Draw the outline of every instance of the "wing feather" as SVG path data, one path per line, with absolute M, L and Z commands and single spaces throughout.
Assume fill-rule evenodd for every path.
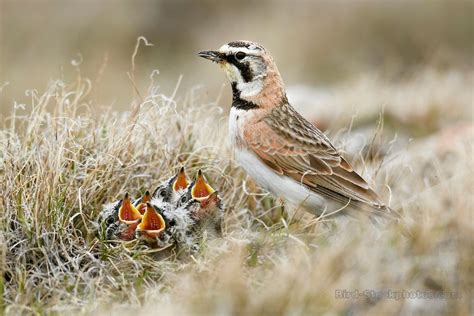
M 362 177 L 354 171 L 350 165 L 339 153 L 324 134 L 295 111 L 288 103 L 274 109 L 266 116 L 255 124 L 251 130 L 244 131 L 244 138 L 247 144 L 265 164 L 281 175 L 285 175 L 301 183 L 314 192 L 325 196 L 337 202 L 344 203 L 356 203 L 361 202 L 377 208 L 383 205 L 376 194 Z

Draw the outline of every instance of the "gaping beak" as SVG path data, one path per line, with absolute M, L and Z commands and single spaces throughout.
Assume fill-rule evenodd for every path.
M 137 227 L 137 231 L 144 234 L 150 238 L 155 238 L 159 236 L 166 228 L 166 224 L 163 218 L 155 209 L 150 203 L 146 203 L 146 209 L 145 213 L 141 222 Z
M 191 191 L 192 198 L 196 199 L 196 200 L 200 201 L 206 198 L 215 191 L 206 181 L 203 175 L 201 170 L 199 170 L 198 173 L 196 180 L 193 187 Z
M 142 215 L 145 213 L 146 209 L 146 204 L 151 201 L 151 196 L 148 190 L 142 198 L 140 202 L 137 207 L 137 208 L 141 215 Z
M 220 52 L 216 51 L 201 51 L 203 52 L 199 52 L 198 55 L 199 56 L 212 61 L 215 62 L 219 62 L 223 60 L 222 55 Z
M 134 224 L 140 221 L 142 216 L 138 210 L 133 205 L 129 197 L 128 193 L 126 193 L 119 210 L 119 218 L 120 222 L 130 225 Z
M 188 181 L 186 175 L 184 167 L 181 167 L 181 168 L 173 185 L 173 190 L 176 192 L 183 189 L 186 189 L 188 185 Z

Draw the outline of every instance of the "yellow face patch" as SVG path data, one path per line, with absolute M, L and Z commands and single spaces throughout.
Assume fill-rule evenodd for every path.
M 225 61 L 221 61 L 220 63 L 219 61 L 219 65 L 223 70 L 226 74 L 228 78 L 231 82 L 235 82 L 239 81 L 240 77 L 239 79 L 238 69 L 234 66 Z

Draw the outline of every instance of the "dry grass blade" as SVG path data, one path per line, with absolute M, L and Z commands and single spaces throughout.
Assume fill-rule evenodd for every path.
M 31 101 L 26 110 L 16 109 L 8 120 L 9 127 L 0 132 L 0 265 L 2 272 L 0 279 L 1 307 L 5 313 L 76 313 L 113 312 L 124 314 L 138 314 L 159 311 L 164 314 L 282 314 L 300 315 L 327 313 L 385 313 L 422 312 L 467 314 L 469 310 L 469 292 L 472 288 L 472 258 L 469 254 L 473 239 L 472 206 L 472 161 L 468 156 L 473 140 L 468 138 L 468 146 L 455 147 L 455 140 L 464 141 L 470 135 L 459 128 L 446 144 L 443 130 L 433 132 L 431 137 L 413 141 L 395 157 L 385 151 L 378 152 L 380 142 L 374 141 L 370 151 L 376 153 L 363 160 L 354 158 L 354 166 L 364 165 L 367 175 L 382 187 L 388 186 L 392 203 L 404 205 L 404 220 L 382 227 L 345 218 L 327 220 L 328 213 L 312 221 L 288 221 L 283 217 L 278 203 L 255 186 L 229 157 L 222 109 L 215 103 L 203 101 L 197 90 L 180 99 L 163 95 L 153 84 L 131 113 L 108 112 L 95 115 L 90 81 L 79 77 L 71 84 L 59 81 L 53 82 L 44 93 L 31 93 Z M 223 239 L 211 240 L 204 238 L 199 253 L 191 258 L 175 253 L 152 251 L 136 242 L 106 242 L 94 221 L 103 204 L 121 197 L 126 190 L 139 194 L 170 176 L 179 165 L 185 165 L 191 174 L 202 168 L 227 203 Z M 383 289 L 433 291 L 463 294 L 459 299 L 433 300 L 422 306 L 413 299 L 337 299 L 334 291 L 343 289 L 378 290 Z M 462 103 L 455 108 L 468 112 L 471 105 Z M 382 90 L 380 82 L 373 82 L 370 91 Z M 429 108 L 433 100 L 423 99 L 416 101 Z

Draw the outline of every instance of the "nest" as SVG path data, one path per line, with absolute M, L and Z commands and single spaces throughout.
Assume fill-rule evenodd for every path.
M 190 251 L 196 251 L 200 240 L 204 233 L 212 238 L 221 236 L 221 228 L 223 216 L 223 202 L 217 191 L 207 181 L 200 169 L 193 181 L 189 181 L 183 166 L 175 175 L 163 182 L 152 192 L 146 191 L 144 195 L 135 199 L 131 197 L 126 193 L 123 199 L 106 205 L 100 214 L 98 220 L 104 239 L 109 240 L 116 240 L 129 241 L 137 239 L 152 248 L 165 249 L 175 245 Z

